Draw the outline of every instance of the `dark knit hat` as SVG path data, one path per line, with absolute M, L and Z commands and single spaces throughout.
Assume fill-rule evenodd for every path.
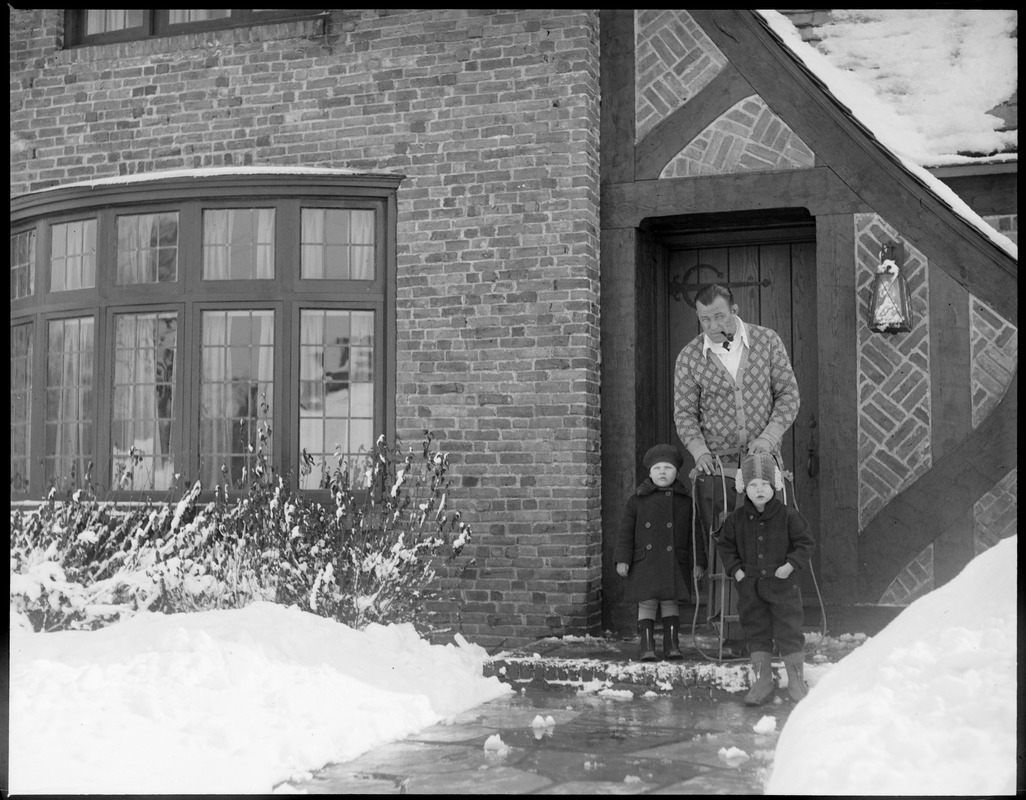
M 683 458 L 677 448 L 671 445 L 665 444 L 660 444 L 652 447 L 647 451 L 644 457 L 643 462 L 646 469 L 651 469 L 655 464 L 663 462 L 670 463 L 678 470 L 683 466 Z

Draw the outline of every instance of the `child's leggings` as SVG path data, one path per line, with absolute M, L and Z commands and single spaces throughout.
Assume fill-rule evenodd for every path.
M 679 616 L 679 605 L 677 600 L 664 600 L 650 599 L 652 600 L 639 601 L 638 620 L 655 620 L 657 607 L 661 610 L 662 618 L 669 617 Z

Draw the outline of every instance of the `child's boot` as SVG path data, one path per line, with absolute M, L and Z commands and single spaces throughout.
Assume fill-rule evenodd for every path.
M 683 655 L 680 649 L 679 642 L 679 616 L 670 616 L 662 618 L 663 632 L 663 658 L 669 660 L 675 660 L 682 659 Z
M 751 653 L 751 657 L 756 679 L 745 698 L 745 705 L 761 705 L 769 699 L 775 687 L 771 663 L 772 653 L 764 651 L 756 651 Z
M 651 619 L 639 620 L 639 661 L 656 661 L 654 638 L 654 625 L 655 621 Z
M 804 652 L 799 651 L 784 656 L 783 659 L 788 679 L 788 691 L 791 698 L 797 702 L 806 696 L 808 691 L 808 687 L 804 680 L 803 672 L 804 662 Z

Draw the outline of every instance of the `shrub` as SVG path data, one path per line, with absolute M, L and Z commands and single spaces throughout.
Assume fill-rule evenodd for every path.
M 449 462 L 447 454 L 432 449 L 433 437 L 427 430 L 420 450 L 387 444 L 382 436 L 359 461 L 359 474 L 350 474 L 350 461 L 337 454 L 323 481 L 332 499 L 324 504 L 296 491 L 270 468 L 261 445 L 256 454 L 256 468 L 246 477 L 243 495 L 229 494 L 224 483 L 215 488 L 213 501 L 199 503 L 200 485 L 196 483 L 175 502 L 103 502 L 84 489 L 58 498 L 56 489 L 36 508 L 13 508 L 11 515 L 11 604 L 36 630 L 95 629 L 141 609 L 169 613 L 243 606 L 258 599 L 296 606 L 358 628 L 372 622 L 417 622 L 424 600 L 435 593 L 430 584 L 440 563 L 458 557 L 472 533 L 457 510 L 449 509 Z

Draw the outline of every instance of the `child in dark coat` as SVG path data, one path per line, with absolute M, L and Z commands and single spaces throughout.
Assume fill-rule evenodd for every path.
M 686 487 L 677 474 L 684 461 L 676 447 L 664 444 L 651 447 L 645 454 L 644 463 L 650 476 L 639 485 L 627 501 L 614 553 L 617 573 L 626 580 L 625 599 L 639 601 L 639 658 L 643 661 L 655 661 L 654 627 L 657 607 L 661 610 L 663 625 L 663 654 L 665 659 L 679 659 L 683 657 L 679 647 L 679 600 L 689 600 L 691 577 L 701 578 L 706 560 L 705 545 L 702 537 L 697 537 L 696 554 L 692 552 L 692 503 Z
M 756 679 L 744 701 L 749 705 L 760 705 L 769 699 L 774 689 L 771 661 L 774 643 L 783 659 L 788 677 L 788 691 L 793 700 L 800 700 L 808 692 L 803 675 L 804 654 L 803 611 L 800 587 L 794 572 L 807 568 L 815 544 L 807 522 L 796 509 L 785 506 L 777 494 L 783 487 L 782 477 L 774 457 L 767 452 L 744 456 L 736 478 L 737 491 L 746 495 L 743 505 L 733 511 L 724 522 L 716 544 L 725 573 L 737 581 L 739 618 L 746 637 Z

